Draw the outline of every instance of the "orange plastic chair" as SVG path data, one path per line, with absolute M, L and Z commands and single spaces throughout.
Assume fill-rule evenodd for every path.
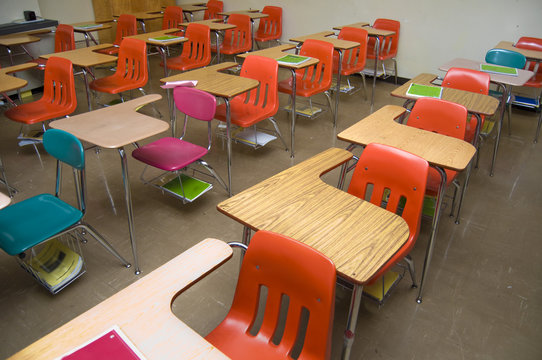
M 357 163 L 347 192 L 360 198 L 382 207 L 391 212 L 399 214 L 407 222 L 409 229 L 409 237 L 407 241 L 387 263 L 368 281 L 367 285 L 373 284 L 393 266 L 402 259 L 406 260 L 414 288 L 417 286 L 415 280 L 414 265 L 409 253 L 413 247 L 419 235 L 422 212 L 429 166 L 428 162 L 424 159 L 402 150 L 386 145 L 370 143 L 363 151 Z
M 335 267 L 331 260 L 309 246 L 285 236 L 265 231 L 258 231 L 252 238 L 243 260 L 231 309 L 224 320 L 206 336 L 207 340 L 231 359 L 330 359 L 332 327 L 334 311 L 336 272 Z M 259 313 L 264 313 L 261 323 L 256 320 Z M 284 321 L 279 321 L 279 314 L 287 314 Z M 265 302 L 259 301 L 265 297 Z
M 429 131 L 464 140 L 465 137 L 468 114 L 467 110 L 464 106 L 454 103 L 439 99 L 431 98 L 421 98 L 416 101 L 407 120 L 407 125 Z M 431 167 L 427 181 L 427 193 L 432 196 L 436 196 L 437 194 L 440 182 L 440 175 L 437 170 Z M 457 195 L 459 188 L 459 183 L 455 180 L 458 174 L 456 171 L 445 169 L 447 185 L 454 184 L 454 193 L 450 216 L 453 216 Z M 461 202 L 460 200 L 456 219 L 456 223 L 459 223 L 459 215 L 461 208 Z
M 251 51 L 252 47 L 252 40 L 251 21 L 249 15 L 239 14 L 231 14 L 228 18 L 228 23 L 236 26 L 235 28 L 226 30 L 222 44 L 220 44 L 219 49 L 220 53 L 227 55 L 232 55 L 239 54 Z M 216 51 L 216 47 L 213 47 L 213 51 Z
M 540 89 L 542 88 L 542 64 L 532 61 L 527 61 L 525 69 L 535 72 L 535 74 L 529 81 L 524 84 L 524 86 Z M 516 44 L 516 48 L 531 50 L 542 51 L 542 38 L 526 37 L 521 37 Z M 537 128 L 534 140 L 533 142 L 537 144 L 539 135 L 542 122 L 542 110 L 539 116 Z M 535 108 L 539 108 L 542 103 L 542 91 L 540 91 L 537 101 L 533 106 Z M 515 100 L 520 100 L 517 95 Z
M 379 18 L 374 21 L 373 28 L 378 29 L 394 31 L 395 35 L 384 37 L 379 37 L 380 41 L 380 50 L 378 59 L 376 59 L 375 47 L 376 41 L 374 38 L 369 38 L 367 58 L 374 59 L 381 62 L 385 74 L 384 61 L 390 59 L 394 62 L 394 68 L 395 84 L 397 84 L 397 62 L 396 58 L 398 49 L 399 36 L 400 30 L 400 22 L 395 20 Z
M 280 39 L 282 35 L 282 8 L 275 6 L 264 6 L 261 12 L 268 15 L 268 17 L 260 19 L 258 30 L 256 32 L 254 38 L 259 49 L 259 42 L 266 42 L 275 40 L 280 44 Z
M 143 40 L 127 38 L 121 41 L 116 72 L 112 75 L 92 81 L 89 86 L 92 90 L 112 94 L 119 94 L 123 102 L 124 99 L 121 93 L 128 90 L 138 89 L 144 94 L 143 86 L 147 85 L 148 77 L 146 50 L 146 44 Z
M 74 27 L 69 25 L 63 24 L 59 24 L 55 31 L 55 44 L 54 51 L 55 53 L 60 52 L 67 51 L 75 49 L 74 32 Z M 44 70 L 48 59 L 38 58 L 30 61 L 38 64 L 38 69 Z
M 136 16 L 129 14 L 121 14 L 118 19 L 117 22 L 116 36 L 114 42 L 114 46 L 102 49 L 97 50 L 97 52 L 110 55 L 117 55 L 119 52 L 119 48 L 122 41 L 124 37 L 128 36 L 137 35 L 137 25 Z
M 162 26 L 162 30 L 174 28 L 178 28 L 179 24 L 183 22 L 183 12 L 181 7 L 177 6 L 167 6 L 164 12 Z
M 220 15 L 218 15 L 218 13 L 223 12 L 223 1 L 213 0 L 209 0 L 206 5 L 207 9 L 205 10 L 203 19 L 205 20 L 210 19 L 221 19 L 224 18 Z
M 185 36 L 189 39 L 183 45 L 183 50 L 180 56 L 169 58 L 166 61 L 166 65 L 168 69 L 172 69 L 184 71 L 206 66 L 211 62 L 211 51 L 210 30 L 209 26 L 195 23 L 190 23 L 186 29 Z M 162 62 L 160 66 L 164 66 Z
M 334 48 L 332 44 L 328 42 L 312 39 L 308 39 L 303 44 L 298 55 L 318 58 L 319 62 L 315 65 L 302 70 L 297 70 L 295 75 L 296 77 L 296 96 L 300 96 L 308 98 L 319 93 L 325 93 L 331 113 L 332 112 L 331 101 L 329 90 L 331 85 L 333 73 L 333 56 Z M 292 94 L 292 79 L 290 78 L 279 82 L 278 88 L 280 92 Z
M 230 115 L 232 124 L 245 128 L 253 126 L 265 119 L 269 119 L 274 127 L 274 133 L 279 137 L 286 148 L 288 148 L 281 134 L 276 121 L 273 117 L 277 112 L 279 107 L 279 103 L 277 87 L 278 79 L 278 64 L 276 60 L 269 58 L 254 55 L 250 55 L 245 59 L 241 69 L 240 76 L 254 79 L 259 81 L 260 85 L 255 89 L 235 97 L 230 102 Z M 215 118 L 221 121 L 227 121 L 226 104 L 221 104 L 217 106 Z M 254 146 L 259 146 L 256 140 Z
M 348 84 L 348 88 L 352 88 L 351 92 L 353 92 L 353 87 L 350 84 L 348 76 L 356 73 L 362 76 L 365 95 L 365 99 L 367 99 L 367 94 L 365 84 L 365 76 L 362 71 L 365 67 L 367 55 L 368 32 L 364 29 L 351 27 L 345 27 L 341 29 L 337 39 L 341 39 L 356 42 L 360 44 L 360 46 L 350 50 L 346 50 L 343 55 L 343 60 L 341 68 L 341 75 L 346 77 Z M 337 72 L 338 67 L 339 55 L 334 53 L 333 73 Z

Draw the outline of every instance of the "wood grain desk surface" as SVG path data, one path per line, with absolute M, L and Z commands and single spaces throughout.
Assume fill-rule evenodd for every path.
M 259 82 L 257 80 L 220 72 L 222 70 L 237 66 L 238 64 L 234 62 L 225 62 L 214 65 L 189 71 L 160 79 L 161 83 L 183 80 L 198 80 L 196 88 L 210 93 L 216 96 L 227 98 L 231 98 L 259 86 Z
M 188 4 L 187 5 L 183 4 L 179 4 L 178 6 L 180 6 L 182 8 L 183 12 L 191 13 L 194 12 L 207 10 L 207 9 L 206 5 Z
M 26 33 L 15 33 L 13 34 L 0 36 L 0 45 L 7 46 L 22 45 L 30 43 L 37 42 L 41 40 L 41 38 L 36 36 L 30 35 Z
M 1 209 L 7 206 L 11 202 L 11 198 L 7 195 L 2 192 L 0 192 L 0 209 Z
M 30 62 L 29 63 L 25 63 L 8 67 L 0 68 L 0 93 L 8 92 L 9 91 L 19 89 L 27 85 L 27 80 L 15 77 L 7 74 L 15 72 L 29 69 L 37 67 L 37 63 Z
M 466 107 L 469 112 L 490 116 L 495 113 L 499 105 L 499 101 L 495 98 L 491 96 L 455 89 L 444 87 L 442 93 L 442 99 L 460 104 Z M 424 73 L 417 76 L 391 92 L 392 96 L 408 99 L 417 99 L 417 97 L 412 97 L 406 94 L 411 83 L 436 86 L 431 83 L 437 78 L 437 75 Z
M 114 44 L 109 44 L 105 43 L 107 44 L 102 44 L 68 51 L 53 53 L 42 55 L 39 57 L 47 59 L 54 56 L 69 59 L 74 65 L 88 68 L 94 66 L 117 61 L 117 57 L 115 56 L 99 53 L 95 51 L 104 48 L 112 47 Z
M 150 94 L 126 102 L 80 114 L 74 116 L 53 121 L 50 123 L 50 127 L 66 131 L 74 135 L 80 139 L 104 148 L 119 148 L 165 131 L 169 128 L 169 123 L 144 114 L 136 112 L 136 109 L 146 104 L 159 100 L 163 97 L 158 94 Z
M 360 22 L 352 24 L 347 25 L 332 27 L 336 30 L 340 30 L 344 27 L 353 27 L 362 28 L 366 30 L 367 30 L 369 36 L 375 37 L 376 36 L 390 36 L 395 34 L 395 32 L 390 30 L 378 29 L 371 27 L 369 23 L 363 22 Z
M 154 19 L 163 18 L 163 13 L 159 10 L 155 11 L 132 12 L 127 12 L 126 14 L 134 15 L 138 21 L 150 20 Z M 121 15 L 119 14 L 113 14 L 113 17 L 118 17 Z
M 492 82 L 515 86 L 522 86 L 526 82 L 534 75 L 532 71 L 518 69 L 518 76 L 504 75 L 501 74 L 489 73 Z M 480 71 L 480 64 L 487 64 L 484 62 L 460 58 L 457 58 L 439 67 L 439 70 L 447 72 L 450 68 L 454 67 L 459 68 L 465 68 Z
M 181 31 L 175 27 L 170 29 L 160 30 L 152 32 L 144 33 L 136 35 L 128 36 L 125 38 L 131 38 L 138 39 L 144 41 L 148 44 L 159 46 L 165 46 L 179 44 L 189 40 L 185 37 L 184 37 L 168 41 L 160 41 L 152 40 L 150 39 L 174 33 Z
M 302 36 L 291 38 L 290 41 L 301 43 L 308 39 L 315 39 L 324 41 L 332 43 L 335 49 L 342 50 L 346 50 L 354 48 L 359 46 L 359 43 L 351 41 L 343 40 L 335 38 L 330 36 L 336 34 L 332 31 L 324 31 L 318 33 Z
M 393 105 L 387 105 L 338 134 L 338 139 L 351 143 L 365 146 L 370 143 L 379 143 L 396 147 L 419 156 L 427 160 L 430 164 L 444 168 L 459 171 L 465 170 L 476 151 L 475 147 L 469 143 L 459 139 L 423 130 L 393 121 L 406 112 L 406 108 Z
M 209 26 L 209 27 L 211 31 L 219 31 L 231 29 L 235 28 L 236 26 L 232 24 L 224 23 L 223 20 L 219 19 L 209 19 L 205 20 L 201 20 L 192 22 L 184 22 L 180 24 L 181 26 L 186 27 L 191 23 L 195 23 Z
M 260 183 L 218 204 L 218 210 L 253 230 L 266 230 L 280 233 L 302 242 L 325 254 L 334 262 L 339 273 L 354 282 L 365 283 L 405 242 L 409 235 L 408 226 L 402 218 L 388 211 L 356 197 L 323 182 L 320 176 L 351 159 L 353 154 L 343 149 L 331 148 L 315 156 L 279 173 Z
M 287 50 L 295 49 L 295 45 L 291 44 L 285 44 L 265 49 L 254 51 L 238 55 L 236 56 L 240 58 L 245 58 L 252 55 L 256 55 L 270 58 L 274 59 L 278 59 L 291 53 L 284 52 Z M 300 69 L 317 64 L 320 60 L 316 58 L 310 58 L 310 59 L 300 64 L 285 64 L 279 63 L 278 66 L 293 69 Z
M 228 16 L 234 14 L 240 14 L 247 15 L 249 16 L 251 20 L 259 19 L 268 17 L 270 15 L 262 13 L 257 10 L 239 10 L 239 11 L 219 12 L 218 15 Z
M 9 358 L 13 360 L 32 359 L 53 359 L 59 357 L 99 335 L 114 325 L 118 326 L 144 355 L 148 359 L 229 359 L 184 323 L 171 312 L 171 303 L 184 290 L 231 257 L 232 251 L 229 245 L 217 239 L 205 239 L 173 259 L 104 301 L 55 330 Z
M 522 54 L 528 58 L 526 59 L 529 59 L 537 61 L 542 61 L 542 51 L 540 51 L 518 48 L 516 47 L 513 42 L 505 41 L 501 41 L 493 48 L 498 48 L 510 50 L 518 52 Z
M 104 30 L 112 28 L 112 25 L 109 23 L 97 23 L 96 21 L 90 20 L 90 21 L 74 23 L 69 25 L 74 26 L 74 31 L 76 32 L 85 33 Z M 91 24 L 101 25 L 100 27 L 88 28 L 76 28 L 79 26 L 88 25 Z

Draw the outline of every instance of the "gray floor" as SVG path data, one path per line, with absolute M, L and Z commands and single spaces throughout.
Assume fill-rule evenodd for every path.
M 538 359 L 542 357 L 542 281 L 540 276 L 542 196 L 540 190 L 542 144 L 532 144 L 538 113 L 513 109 L 512 136 L 503 135 L 494 177 L 489 176 L 490 155 L 494 140 L 489 138 L 482 148 L 479 168 L 473 170 L 459 225 L 446 215 L 442 218 L 423 304 L 415 304 L 416 291 L 411 289 L 407 280 L 402 281 L 382 308 L 365 298 L 359 318 L 352 359 Z M 126 269 L 94 242 L 90 240 L 83 248 L 88 273 L 53 297 L 20 268 L 15 260 L 0 252 L 0 359 L 9 356 L 138 279 L 131 270 Z M 140 182 L 141 164 L 130 157 L 129 162 L 138 249 L 143 276 L 207 236 L 229 241 L 240 241 L 242 226 L 216 211 L 216 204 L 228 196 L 219 185 L 192 204 L 186 204 Z M 291 160 L 278 141 L 256 151 L 240 144 L 233 145 L 233 189 L 236 193 L 331 146 L 344 148 L 347 144 L 336 140 L 329 113 L 315 120 L 298 119 L 295 160 Z M 108 238 L 121 253 L 131 259 L 118 152 L 103 149 L 98 157 L 93 150 L 87 152 L 87 174 L 89 201 L 86 219 Z M 204 335 L 219 322 L 227 311 L 234 290 L 238 267 L 238 254 L 233 259 L 177 299 L 174 305 L 175 314 Z M 54 191 L 55 161 L 40 148 L 41 162 L 31 147 L 18 148 L 16 139 L 20 126 L 1 115 L 0 152 L 7 168 L 8 180 L 20 191 L 12 201 L 16 202 L 42 192 Z M 338 130 L 342 130 L 369 114 L 369 103 L 360 92 L 351 96 L 341 95 Z M 333 343 L 333 358 L 339 358 L 350 293 L 338 286 Z M 221 140 L 217 138 L 207 160 L 226 178 L 226 154 Z M 402 104 L 401 100 L 389 96 L 394 84 L 378 81 L 375 109 L 387 104 Z M 425 221 L 417 244 L 412 253 L 420 277 L 430 222 Z M 165 94 L 157 85 L 162 73 L 156 59 L 152 59 L 153 76 L 146 91 Z M 204 128 L 191 122 L 188 138 L 196 142 L 206 141 Z M 285 112 L 278 111 L 279 125 L 289 142 L 289 121 Z M 77 113 L 86 111 L 82 82 L 77 79 L 79 105 Z M 338 174 L 334 171 L 325 180 L 334 184 Z M 166 117 L 166 103 L 164 99 L 157 104 Z M 152 106 L 141 110 L 152 115 Z M 281 106 L 287 103 L 287 97 L 281 97 Z M 108 197 L 105 180 L 113 197 Z

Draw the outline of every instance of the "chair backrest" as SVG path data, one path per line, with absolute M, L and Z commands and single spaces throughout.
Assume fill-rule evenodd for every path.
M 300 50 L 300 55 L 318 58 L 319 62 L 315 66 L 309 67 L 305 70 L 297 70 L 298 76 L 305 74 L 305 79 L 309 79 L 315 83 L 319 83 L 320 87 L 327 90 L 331 84 L 333 73 L 333 55 L 334 49 L 333 44 L 325 41 L 311 39 L 307 39 L 303 44 Z
M 164 12 L 163 20 L 162 25 L 162 29 L 164 30 L 166 29 L 177 28 L 179 24 L 183 22 L 183 15 L 182 8 L 178 6 L 167 6 Z
M 55 34 L 55 47 L 54 52 L 61 52 L 75 49 L 74 30 L 73 26 L 68 25 L 64 24 L 59 24 L 56 29 Z
M 279 108 L 278 91 L 278 64 L 275 59 L 254 55 L 249 55 L 244 61 L 241 69 L 240 76 L 254 79 L 259 81 L 259 86 L 255 89 L 250 91 L 245 94 L 241 95 L 248 106 L 253 106 L 259 108 L 259 113 L 266 118 L 275 115 Z
M 209 26 L 195 23 L 190 23 L 186 29 L 185 36 L 189 39 L 183 45 L 183 49 L 181 57 L 185 59 L 188 59 L 192 62 L 196 62 L 202 66 L 205 66 L 209 64 L 211 60 L 211 51 L 210 30 Z
M 266 343 L 275 350 L 278 358 L 290 358 L 292 349 L 298 340 L 303 313 L 309 313 L 303 347 L 297 359 L 328 359 L 330 354 L 332 326 L 334 311 L 336 272 L 333 262 L 309 246 L 285 236 L 265 231 L 257 231 L 252 239 L 244 257 L 230 313 L 241 320 L 239 324 L 239 331 L 247 333 L 251 330 L 257 333 L 255 341 Z M 246 328 L 253 325 L 264 289 L 268 290 L 263 321 L 259 329 Z M 281 322 L 277 321 L 284 299 L 289 300 L 283 335 L 277 342 L 274 338 L 278 333 L 277 328 Z
M 40 100 L 64 109 L 63 113 L 67 115 L 75 111 L 77 104 L 77 100 L 75 90 L 75 84 L 73 72 L 73 67 L 71 61 L 67 59 L 58 57 L 52 57 L 48 59 L 44 74 L 44 89 L 42 98 Z
M 395 20 L 380 18 L 375 20 L 372 28 L 394 31 L 395 33 L 394 35 L 381 38 L 380 51 L 380 56 L 393 57 L 397 56 L 399 38 L 400 32 L 400 22 Z M 369 42 L 369 47 L 374 48 L 375 40 L 371 38 Z
M 486 53 L 485 60 L 488 63 L 498 65 L 523 69 L 526 63 L 526 59 L 524 55 L 520 53 L 513 51 L 505 49 L 501 49 L 495 48 L 496 49 L 491 49 Z
M 216 98 L 211 94 L 195 88 L 178 86 L 178 87 L 174 88 L 173 93 L 174 102 L 179 111 L 195 119 L 209 122 L 214 119 L 216 108 Z
M 356 69 L 356 72 L 361 71 L 365 67 L 367 54 L 368 33 L 366 29 L 350 27 L 343 27 L 338 35 L 338 39 L 341 39 L 356 42 L 360 44 L 360 46 L 350 50 L 346 50 L 343 55 L 343 61 L 342 66 L 344 70 Z
M 454 137 L 460 139 L 464 139 L 466 130 L 467 110 L 463 105 L 436 98 L 425 97 L 417 100 L 412 109 L 407 121 L 407 125 L 428 131 L 434 132 L 448 136 Z
M 488 95 L 491 77 L 488 73 L 483 72 L 471 69 L 459 68 L 451 68 L 446 74 L 442 82 L 442 86 L 445 87 L 456 89 Z
M 260 19 L 259 26 L 257 32 L 258 35 L 262 36 L 264 35 L 273 37 L 273 39 L 280 39 L 282 32 L 282 8 L 277 6 L 264 6 L 261 13 L 269 15 L 268 17 Z
M 252 42 L 251 21 L 249 16 L 244 14 L 231 14 L 228 18 L 228 23 L 236 26 L 235 28 L 226 30 L 224 37 L 223 44 L 238 53 L 250 51 L 252 47 Z
M 211 19 L 220 19 L 223 17 L 217 14 L 220 12 L 223 12 L 223 3 L 222 1 L 214 0 L 209 0 L 206 5 L 207 8 L 204 13 L 204 20 Z
M 128 36 L 137 35 L 137 25 L 136 16 L 129 14 L 121 14 L 118 19 L 117 22 L 116 36 L 114 42 L 115 45 L 120 45 L 124 37 Z
M 542 51 L 542 38 L 526 37 L 522 37 L 517 41 L 516 46 L 517 48 L 529 50 Z M 535 61 L 528 61 L 525 68 L 527 70 L 534 71 L 537 73 L 542 74 L 542 65 Z
M 121 78 L 126 81 L 131 82 L 134 87 L 143 87 L 148 82 L 147 57 L 146 43 L 142 40 L 130 38 L 122 39 L 120 46 L 115 76 Z
M 369 201 L 374 204 L 382 207 L 391 212 L 401 215 L 408 225 L 410 234 L 406 244 L 400 250 L 400 257 L 392 259 L 379 273 L 383 272 L 407 254 L 413 246 L 419 233 L 424 199 L 429 167 L 428 162 L 422 158 L 402 150 L 386 145 L 371 143 L 362 152 L 355 169 L 348 189 L 348 193 Z

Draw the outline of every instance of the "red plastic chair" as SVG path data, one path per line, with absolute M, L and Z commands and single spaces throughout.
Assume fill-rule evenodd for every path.
M 542 88 L 542 64 L 535 62 L 531 61 L 527 61 L 525 68 L 527 70 L 534 71 L 535 74 L 529 81 L 524 84 L 524 86 L 540 89 Z M 542 51 L 542 38 L 526 37 L 521 37 L 516 44 L 516 48 L 539 51 Z M 537 144 L 539 135 L 542 122 L 542 110 L 539 116 L 537 128 L 534 140 L 533 142 Z M 540 90 L 537 103 L 535 107 L 540 107 L 542 103 L 542 92 Z
M 422 212 L 429 166 L 426 160 L 410 153 L 387 145 L 370 143 L 363 151 L 357 163 L 347 192 L 382 207 L 391 212 L 400 214 L 409 226 L 409 237 L 406 242 L 397 252 L 367 283 L 369 285 L 374 283 L 394 265 L 402 259 L 406 260 L 414 288 L 416 285 L 413 262 L 409 255 L 419 235 Z
M 113 44 L 115 46 L 97 50 L 97 52 L 110 55 L 117 55 L 119 52 L 119 48 L 122 41 L 124 37 L 128 36 L 137 35 L 137 21 L 135 16 L 130 14 L 121 14 L 118 19 L 117 22 L 116 36 Z
M 138 89 L 144 94 L 143 86 L 147 85 L 148 77 L 146 49 L 146 44 L 143 40 L 127 38 L 122 40 L 119 53 L 116 72 L 112 75 L 92 81 L 89 85 L 91 90 L 112 94 L 119 94 L 123 102 L 124 99 L 121 93 L 128 90 Z
M 74 33 L 74 29 L 72 26 L 64 24 L 59 24 L 55 31 L 55 44 L 54 51 L 55 53 L 60 52 L 67 51 L 75 49 Z M 38 64 L 38 69 L 44 70 L 48 59 L 38 58 L 30 61 Z
M 336 272 L 335 267 L 331 260 L 307 245 L 281 235 L 265 231 L 257 231 L 251 240 L 243 260 L 231 309 L 224 320 L 206 336 L 206 340 L 232 359 L 330 359 L 332 327 L 334 311 Z M 258 313 L 263 313 L 263 319 L 261 323 L 255 321 Z M 286 314 L 287 318 L 283 322 L 278 320 L 280 314 Z M 267 289 L 264 306 L 260 301 L 265 295 Z M 285 326 L 284 331 L 280 332 L 281 325 Z M 288 305 L 284 304 L 285 299 L 289 300 Z M 296 351 L 298 345 L 303 347 Z
M 390 59 L 394 62 L 394 68 L 395 84 L 397 84 L 397 62 L 396 58 L 398 49 L 399 36 L 400 30 L 400 22 L 395 20 L 379 18 L 374 21 L 373 28 L 378 29 L 394 31 L 395 35 L 384 37 L 380 37 L 380 50 L 378 59 L 376 59 L 375 47 L 376 41 L 374 38 L 369 38 L 367 58 L 374 59 L 381 62 L 385 74 L 384 61 Z
M 211 123 L 214 117 L 216 109 L 216 98 L 210 94 L 194 88 L 184 87 L 176 87 L 173 91 L 174 102 L 178 110 L 185 114 L 185 121 L 181 138 L 167 137 L 158 140 L 144 146 L 138 148 L 132 152 L 132 156 L 136 159 L 146 164 L 168 172 L 175 173 L 179 184 L 182 184 L 181 175 L 182 171 L 192 164 L 197 163 L 203 166 L 228 192 L 228 188 L 222 179 L 209 164 L 205 162 L 202 158 L 210 151 L 212 142 Z M 205 147 L 183 140 L 186 131 L 188 116 L 198 120 L 208 122 L 208 145 Z M 184 201 L 188 200 L 181 185 L 179 193 L 175 193 L 165 187 L 165 191 L 170 194 L 179 197 Z M 142 173 L 141 179 L 144 183 L 152 185 L 164 190 L 163 186 L 158 186 L 153 183 L 153 179 L 145 180 Z
M 179 24 L 183 22 L 183 12 L 181 7 L 177 6 L 167 6 L 164 12 L 162 26 L 162 30 L 174 28 L 178 28 Z
M 260 19 L 258 30 L 256 32 L 254 38 L 259 49 L 259 42 L 266 42 L 275 40 L 280 44 L 280 39 L 282 35 L 282 8 L 275 6 L 264 6 L 261 13 L 269 15 L 268 17 Z
M 230 101 L 230 109 L 231 123 L 241 127 L 246 128 L 253 126 L 265 119 L 269 119 L 274 127 L 274 133 L 279 137 L 286 148 L 288 148 L 281 134 L 276 121 L 273 117 L 277 112 L 279 107 L 279 103 L 277 87 L 278 77 L 278 64 L 276 60 L 264 57 L 254 55 L 250 55 L 245 59 L 241 69 L 240 76 L 254 79 L 259 81 L 260 85 L 255 89 L 241 95 L 237 96 Z M 226 105 L 222 104 L 217 107 L 215 118 L 221 121 L 227 121 L 226 114 Z
M 168 69 L 172 69 L 184 71 L 206 66 L 211 62 L 211 51 L 210 30 L 209 26 L 195 23 L 190 23 L 187 28 L 185 35 L 188 39 L 183 45 L 183 50 L 180 56 L 170 58 L 166 60 L 166 65 Z M 160 66 L 164 66 L 162 62 Z
M 206 5 L 207 9 L 205 10 L 203 19 L 205 20 L 210 19 L 221 19 L 224 18 L 220 15 L 218 15 L 218 13 L 223 12 L 223 1 L 213 0 L 209 0 Z
M 309 98 L 314 95 L 323 92 L 326 96 L 330 110 L 331 112 L 331 99 L 329 94 L 329 90 L 331 85 L 333 73 L 333 56 L 334 48 L 332 44 L 328 42 L 312 39 L 308 39 L 303 44 L 300 50 L 299 55 L 318 58 L 319 62 L 315 65 L 302 70 L 296 70 L 296 96 Z M 278 88 L 279 92 L 290 94 L 292 93 L 292 79 L 290 78 L 279 82 Z
M 364 29 L 351 27 L 345 27 L 341 29 L 337 39 L 341 39 L 356 42 L 360 44 L 360 46 L 350 50 L 346 50 L 343 55 L 343 60 L 341 68 L 341 75 L 347 77 L 348 84 L 349 88 L 352 88 L 348 79 L 348 76 L 356 73 L 361 75 L 363 80 L 363 84 L 366 100 L 367 98 L 367 94 L 365 84 L 365 76 L 362 71 L 365 67 L 367 55 L 368 32 Z M 337 72 L 338 67 L 339 55 L 334 52 L 333 73 Z
M 251 21 L 249 15 L 239 14 L 231 14 L 228 18 L 228 23 L 236 26 L 235 28 L 226 30 L 223 41 L 219 48 L 220 53 L 227 55 L 232 55 L 239 54 L 251 51 L 252 47 L 252 40 Z M 213 47 L 213 51 L 216 51 L 216 47 Z
M 466 125 L 468 114 L 467 109 L 461 105 L 443 100 L 432 98 L 420 98 L 415 103 L 407 120 L 407 125 L 429 131 L 461 139 L 465 139 Z M 437 170 L 431 167 L 427 181 L 427 193 L 432 196 L 437 195 L 440 182 L 440 176 Z M 454 184 L 454 193 L 450 216 L 453 216 L 459 184 L 456 180 L 458 174 L 456 171 L 445 169 L 447 181 L 447 185 Z M 460 201 L 456 221 L 458 223 L 461 206 Z

